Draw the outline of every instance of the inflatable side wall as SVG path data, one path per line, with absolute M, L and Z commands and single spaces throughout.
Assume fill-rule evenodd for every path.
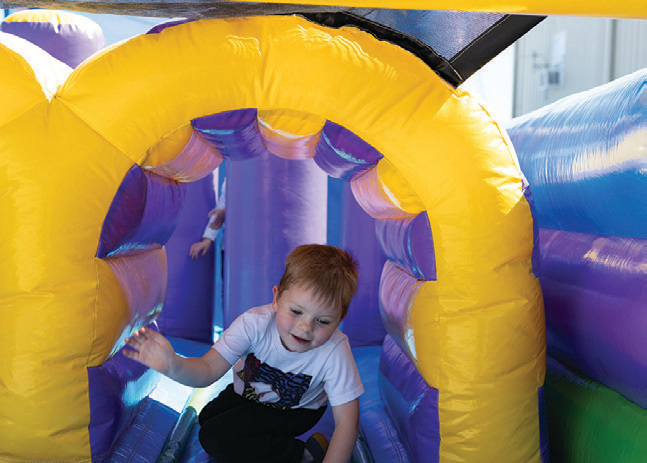
M 200 240 L 208 221 L 208 213 L 216 206 L 215 196 L 214 179 L 219 174 L 217 170 L 204 178 L 186 185 L 186 196 L 177 218 L 177 225 L 173 234 L 165 245 L 168 262 L 168 283 L 162 311 L 156 320 L 160 332 L 165 335 L 194 340 L 209 343 L 213 342 L 214 304 L 215 271 L 214 264 L 215 260 L 214 250 L 215 246 L 211 245 L 206 253 L 198 258 L 190 259 L 189 250 L 191 244 Z
M 64 11 L 30 9 L 16 12 L 9 15 L 0 23 L 0 31 L 23 38 L 38 46 L 54 57 L 72 68 L 76 67 L 84 60 L 105 46 L 105 39 L 102 29 L 96 22 L 82 15 Z
M 645 168 L 647 145 L 647 71 L 643 70 L 596 89 L 569 97 L 511 122 L 508 131 L 518 153 L 522 169 L 532 187 L 540 230 L 541 268 L 540 279 L 546 304 L 548 363 L 546 393 L 552 456 L 556 462 L 638 462 L 647 459 L 647 336 L 647 204 Z

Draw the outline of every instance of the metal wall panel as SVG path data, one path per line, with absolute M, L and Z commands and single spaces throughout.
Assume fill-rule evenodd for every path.
M 609 79 L 611 63 L 610 59 L 612 42 L 613 20 L 605 18 L 578 18 L 553 16 L 546 19 L 517 42 L 516 69 L 513 114 L 519 116 L 576 92 L 606 83 Z M 561 76 L 561 83 L 557 85 L 542 85 L 542 77 L 548 71 L 555 71 L 559 68 L 555 64 L 556 56 L 563 45 L 564 49 Z
M 639 20 L 554 16 L 550 16 L 519 40 L 516 45 L 515 66 L 515 78 L 513 102 L 513 116 L 516 117 L 546 105 L 571 94 L 598 86 L 647 66 L 647 20 Z M 553 67 L 554 54 L 560 49 L 560 44 L 565 45 L 561 84 L 553 86 L 541 85 L 542 74 Z
M 616 30 L 614 47 L 615 51 L 613 66 L 613 74 L 611 78 L 616 79 L 640 69 L 647 67 L 647 20 L 630 20 L 625 19 L 616 21 Z

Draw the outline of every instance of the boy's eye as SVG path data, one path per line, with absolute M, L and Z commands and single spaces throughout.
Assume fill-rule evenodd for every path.
M 328 320 L 318 320 L 319 324 L 324 325 L 329 325 L 331 322 Z
M 303 312 L 297 309 L 291 309 L 291 312 L 295 315 L 301 315 L 302 313 Z

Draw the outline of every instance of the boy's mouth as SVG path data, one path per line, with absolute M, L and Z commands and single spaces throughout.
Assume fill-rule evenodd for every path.
M 299 343 L 302 344 L 306 344 L 310 343 L 310 340 L 305 339 L 300 337 L 293 334 L 291 334 L 294 339 Z

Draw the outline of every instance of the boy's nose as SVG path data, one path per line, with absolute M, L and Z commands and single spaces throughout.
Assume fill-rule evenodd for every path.
M 313 327 L 313 323 L 310 321 L 305 319 L 301 319 L 303 320 L 300 320 L 298 325 L 299 329 L 300 329 L 305 332 L 311 332 Z

